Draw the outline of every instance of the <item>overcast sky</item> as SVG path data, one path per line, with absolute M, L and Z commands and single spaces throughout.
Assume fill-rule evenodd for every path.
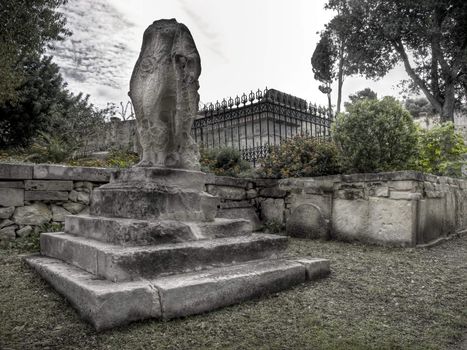
M 89 93 L 93 102 L 102 108 L 109 102 L 126 101 L 130 76 L 138 55 L 144 30 L 155 20 L 165 18 L 174 18 L 187 25 L 193 36 L 201 56 L 202 70 L 200 78 L 200 89 L 201 101 L 206 103 L 252 90 L 274 88 L 320 104 L 327 104 L 326 97 L 318 89 L 319 83 L 314 80 L 310 60 L 321 31 L 332 16 L 332 12 L 324 10 L 326 0 L 117 0 L 71 0 L 63 9 L 68 19 L 68 26 L 74 34 L 64 42 L 58 43 L 54 54 L 71 91 Z M 375 82 L 352 76 L 345 81 L 343 94 L 345 98 L 351 93 L 370 86 L 379 96 L 400 94 L 395 84 L 407 77 L 402 68 L 398 67 L 381 81 Z M 334 93 L 333 104 L 337 100 Z

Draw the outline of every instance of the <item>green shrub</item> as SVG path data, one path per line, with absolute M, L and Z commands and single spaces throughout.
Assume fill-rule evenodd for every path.
M 304 136 L 298 135 L 285 141 L 278 148 L 272 148 L 267 156 L 261 160 L 261 166 L 258 170 L 258 175 L 262 177 L 271 178 L 302 177 L 310 177 L 336 174 L 340 172 L 340 168 L 337 149 L 333 142 L 326 140 L 320 140 L 311 138 Z
M 28 161 L 39 163 L 61 163 L 68 159 L 72 157 L 73 153 L 76 149 L 64 140 L 61 136 L 55 135 L 51 135 L 41 131 L 39 131 L 39 136 L 36 138 L 29 151 L 30 154 L 27 158 Z
M 222 147 L 224 148 L 208 149 L 200 148 L 200 158 L 201 170 L 205 172 L 210 172 L 216 175 L 221 176 L 246 177 L 251 177 L 253 173 L 251 165 L 248 161 L 242 159 L 239 151 L 228 147 Z
M 109 153 L 105 159 L 81 158 L 71 160 L 67 162 L 68 165 L 77 166 L 94 167 L 117 168 L 128 168 L 134 165 L 139 162 L 139 155 L 133 152 L 121 150 L 114 150 Z
M 332 131 L 333 138 L 337 145 L 341 158 L 341 163 L 348 172 L 369 172 L 392 171 L 408 169 L 416 154 L 417 138 L 416 128 L 409 112 L 402 107 L 400 103 L 391 97 L 385 97 L 380 100 L 369 99 L 359 100 L 347 106 L 347 112 L 339 115 L 333 124 Z
M 464 163 L 463 156 L 467 152 L 467 148 L 464 143 L 464 140 L 461 134 L 455 132 L 454 124 L 451 121 L 434 127 L 430 130 L 419 129 L 418 156 L 415 165 L 415 170 L 421 171 L 437 175 L 452 176 L 458 177 L 462 175 L 461 168 Z

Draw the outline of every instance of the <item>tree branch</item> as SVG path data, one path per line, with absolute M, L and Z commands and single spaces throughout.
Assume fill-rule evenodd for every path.
M 424 81 L 419 77 L 410 64 L 410 62 L 407 54 L 400 38 L 392 41 L 394 47 L 396 51 L 400 56 L 403 61 L 405 69 L 408 74 L 414 82 L 418 85 L 435 109 L 441 114 L 442 112 L 442 105 L 433 95 L 429 90 Z

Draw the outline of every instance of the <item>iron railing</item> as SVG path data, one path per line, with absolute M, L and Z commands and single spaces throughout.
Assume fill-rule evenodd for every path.
M 224 99 L 220 102 L 205 104 L 199 113 L 198 118 L 193 122 L 192 134 L 199 146 L 207 148 L 231 147 L 240 151 L 243 158 L 255 164 L 257 160 L 266 156 L 271 148 L 279 145 L 282 141 L 299 134 L 306 135 L 310 137 L 324 138 L 330 136 L 330 129 L 333 117 L 326 109 L 291 95 L 272 89 L 266 89 L 262 91 L 258 89 L 256 93 L 252 91 L 239 97 Z

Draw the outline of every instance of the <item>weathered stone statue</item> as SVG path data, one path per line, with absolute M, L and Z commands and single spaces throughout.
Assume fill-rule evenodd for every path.
M 138 131 L 143 152 L 141 162 L 136 166 L 143 167 L 153 166 L 188 169 L 194 170 L 199 169 L 199 154 L 195 143 L 190 134 L 192 124 L 197 112 L 199 100 L 198 91 L 199 87 L 198 78 L 201 71 L 200 58 L 194 41 L 187 27 L 173 19 L 156 21 L 146 29 L 143 38 L 142 48 L 131 78 L 129 95 L 134 106 Z

